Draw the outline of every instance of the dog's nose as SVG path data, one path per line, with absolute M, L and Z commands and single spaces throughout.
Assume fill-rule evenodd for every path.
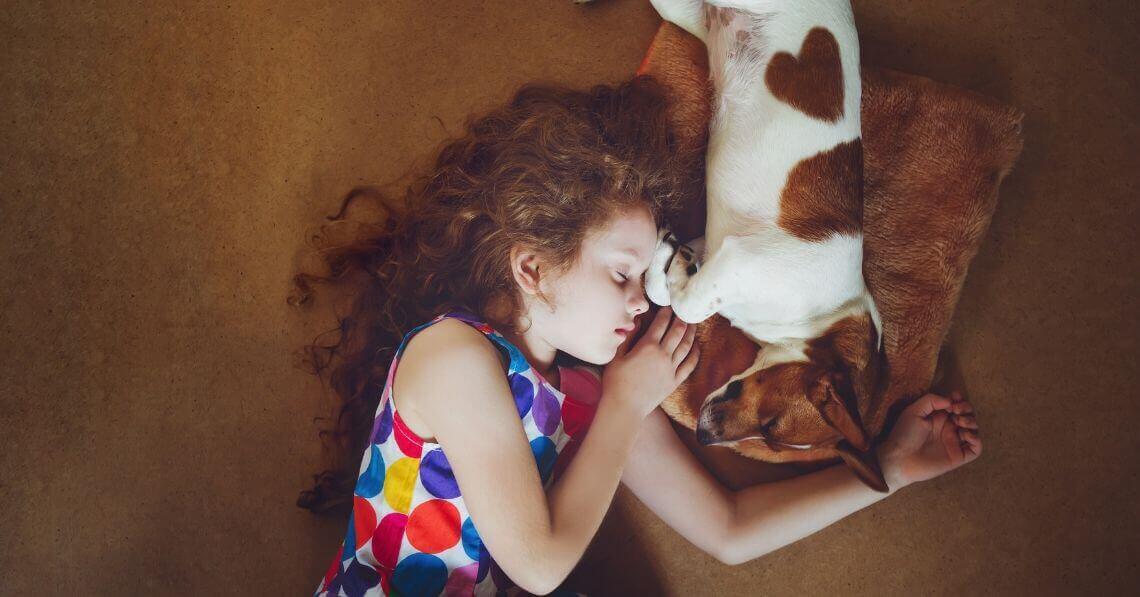
M 702 427 L 698 427 L 696 433 L 698 442 L 702 445 L 708 445 L 714 442 L 715 438 L 711 433 Z

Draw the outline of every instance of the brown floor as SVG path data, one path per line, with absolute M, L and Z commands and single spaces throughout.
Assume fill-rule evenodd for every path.
M 587 8 L 562 0 L 474 3 L 399 1 L 324 8 L 243 2 L 207 9 L 138 8 L 137 2 L 101 9 L 8 2 L 0 17 L 0 302 L 3 448 L 0 452 L 0 594 L 301 594 L 313 590 L 344 532 L 343 523 L 316 518 L 292 504 L 319 462 L 312 417 L 327 413 L 318 381 L 291 367 L 293 350 L 333 324 L 328 312 L 301 315 L 284 304 L 296 255 L 308 232 L 353 184 L 390 180 L 412 165 L 471 112 L 502 99 L 521 82 L 542 78 L 578 85 L 618 81 L 634 71 L 659 21 L 647 1 L 608 0 Z M 784 549 L 737 567 L 724 567 L 665 527 L 623 489 L 577 579 L 591 592 L 689 595 L 948 593 L 1038 594 L 1119 592 L 1138 584 L 1137 415 L 1137 173 L 1140 19 L 1134 2 L 856 1 L 865 62 L 917 73 L 994 96 L 1026 110 L 1026 151 L 1003 187 L 993 225 L 967 280 L 951 337 L 985 432 L 986 452 L 972 465 L 902 492 Z

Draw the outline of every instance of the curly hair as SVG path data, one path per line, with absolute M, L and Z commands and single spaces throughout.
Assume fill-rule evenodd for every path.
M 330 467 L 314 477 L 314 488 L 302 491 L 296 504 L 317 513 L 349 513 L 359 463 L 393 354 L 407 331 L 449 309 L 462 308 L 479 315 L 497 329 L 518 333 L 523 301 L 510 270 L 509 255 L 515 245 L 533 250 L 557 271 L 571 268 L 579 257 L 582 238 L 616 214 L 638 205 L 648 208 L 659 226 L 676 216 L 686 196 L 703 190 L 694 174 L 699 154 L 680 144 L 669 119 L 669 100 L 664 86 L 646 74 L 614 86 L 598 85 L 585 92 L 551 84 L 530 83 L 519 88 L 506 104 L 466 120 L 464 135 L 442 143 L 432 169 L 408 184 L 399 205 L 373 185 L 354 188 L 343 199 L 338 213 L 326 219 L 343 225 L 350 203 L 366 198 L 380 204 L 384 222 L 356 224 L 365 234 L 339 242 L 328 239 L 329 223 L 311 238 L 325 274 L 296 273 L 290 305 L 309 305 L 314 282 L 346 287 L 353 300 L 349 314 L 303 349 L 303 366 L 319 378 L 330 367 L 329 382 L 341 404 L 332 428 L 319 431 L 322 442 L 333 440 Z M 321 345 L 321 336 L 338 332 L 336 342 Z

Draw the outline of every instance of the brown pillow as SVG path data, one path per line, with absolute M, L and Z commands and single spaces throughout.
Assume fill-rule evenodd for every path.
M 864 275 L 883 318 L 885 351 L 889 378 L 884 392 L 858 407 L 870 436 L 879 436 L 894 413 L 930 387 L 941 347 L 968 268 L 989 225 L 996 204 L 998 187 L 1021 152 L 1021 112 L 987 97 L 921 77 L 875 67 L 863 67 L 862 112 L 864 159 Z M 706 49 L 698 39 L 665 21 L 656 35 L 638 72 L 652 75 L 669 87 L 681 136 L 694 150 L 704 150 L 710 107 Z M 704 393 L 679 391 L 663 403 L 664 410 L 679 423 L 692 430 Z M 703 234 L 705 221 L 704 196 L 699 194 L 673 226 L 682 241 Z M 739 332 L 729 327 L 724 319 L 715 315 L 709 326 L 718 334 Z M 771 452 L 736 448 L 745 455 L 769 460 Z

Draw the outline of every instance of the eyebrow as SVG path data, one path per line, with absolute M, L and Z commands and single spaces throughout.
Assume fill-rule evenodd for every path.
M 631 249 L 621 249 L 614 251 L 619 254 L 624 255 L 631 257 L 635 264 L 637 264 L 639 255 L 635 251 Z

